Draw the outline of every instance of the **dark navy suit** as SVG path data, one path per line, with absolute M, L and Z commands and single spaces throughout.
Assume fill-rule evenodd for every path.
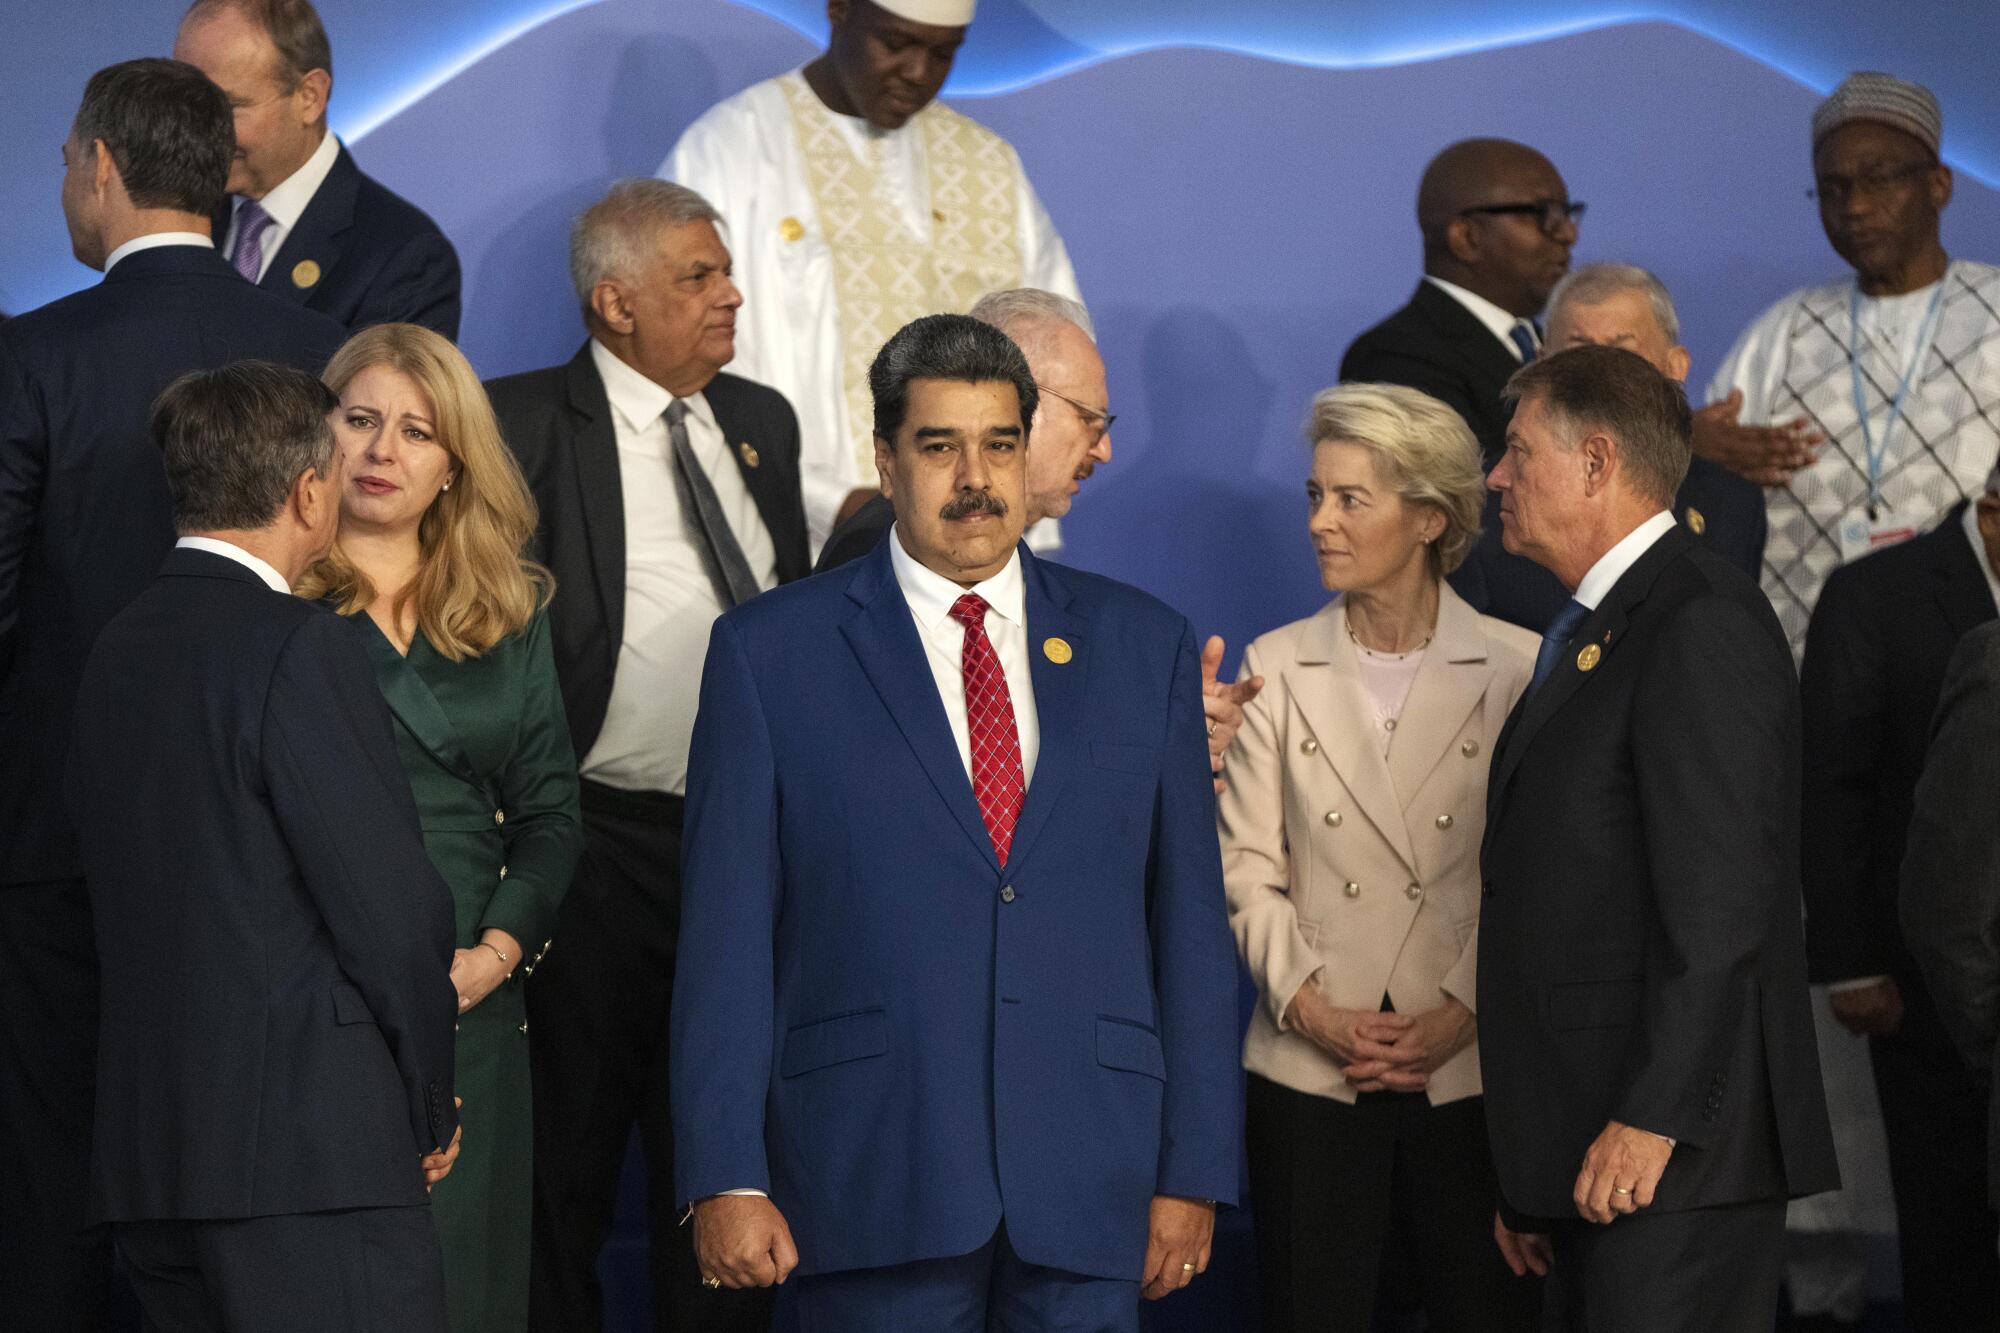
M 279 1311 L 290 1328 L 442 1327 L 441 1269 L 419 1159 L 450 1141 L 457 1122 L 452 1093 L 456 996 L 448 976 L 454 943 L 452 897 L 423 848 L 416 810 L 370 663 L 350 628 L 324 608 L 271 589 L 246 567 L 211 552 L 176 548 L 152 583 L 103 630 L 82 677 L 66 790 L 81 838 L 102 974 L 102 1015 L 90 1190 L 92 1219 L 114 1222 L 144 1303 L 160 1328 L 268 1328 Z
M 456 341 L 461 315 L 461 274 L 456 251 L 428 215 L 362 172 L 343 144 L 332 168 L 266 268 L 260 286 L 326 315 L 350 330 L 388 322 L 415 322 Z M 233 206 L 227 201 L 215 217 L 215 236 L 227 236 Z
M 97 974 L 76 846 L 59 796 L 77 678 L 99 630 L 155 573 L 173 538 L 165 476 L 148 426 L 152 401 L 179 374 L 247 358 L 273 360 L 317 373 L 344 336 L 338 324 L 245 284 L 211 248 L 175 244 L 128 254 L 98 284 L 0 325 L 0 738 L 0 1022 L 7 1036 L 0 1044 L 0 1306 L 28 1327 L 63 1327 L 103 1304 L 109 1244 L 81 1227 L 97 1020 Z
M 679 1193 L 686 1201 L 745 1186 L 767 1190 L 788 1220 L 802 1259 L 779 1307 L 817 1276 L 968 1255 L 1003 1235 L 1022 1263 L 1121 1283 L 1134 1306 L 1154 1194 L 1234 1201 L 1240 1149 L 1235 962 L 1225 914 L 1195 651 L 1186 620 L 1144 593 L 1020 553 L 1041 749 L 1005 868 L 997 862 L 885 542 L 856 564 L 767 593 L 720 618 L 712 635 L 691 751 L 681 952 L 673 1013 L 673 1085 Z

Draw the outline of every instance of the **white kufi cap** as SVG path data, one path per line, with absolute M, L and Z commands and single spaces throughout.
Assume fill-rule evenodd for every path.
M 909 21 L 942 27 L 966 27 L 972 22 L 977 0 L 872 0 L 880 8 Z

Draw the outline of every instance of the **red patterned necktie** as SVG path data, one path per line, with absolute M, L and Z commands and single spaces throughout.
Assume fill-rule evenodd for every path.
M 988 604 L 976 594 L 962 595 L 951 608 L 950 616 L 965 627 L 962 660 L 974 792 L 999 864 L 1006 866 L 1025 788 L 1016 718 L 1002 667 L 983 627 Z

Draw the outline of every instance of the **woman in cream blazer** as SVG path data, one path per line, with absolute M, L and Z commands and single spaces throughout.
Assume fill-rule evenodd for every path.
M 1540 1302 L 1534 1280 L 1513 1278 L 1492 1240 L 1496 1191 L 1486 1144 L 1474 1016 L 1482 838 L 1488 763 L 1508 714 L 1529 682 L 1539 641 L 1531 632 L 1477 614 L 1443 582 L 1475 539 L 1485 489 L 1475 439 L 1451 408 L 1403 386 L 1354 384 L 1323 391 L 1313 402 L 1309 529 L 1325 585 L 1340 596 L 1315 615 L 1265 634 L 1247 648 L 1242 673 L 1266 679 L 1227 757 L 1219 815 L 1231 925 L 1261 997 L 1246 1038 L 1249 1166 L 1266 1326 L 1270 1330 L 1370 1330 L 1384 1256 L 1399 1237 L 1414 1245 L 1391 1269 L 1415 1274 L 1433 1330 L 1530 1329 Z

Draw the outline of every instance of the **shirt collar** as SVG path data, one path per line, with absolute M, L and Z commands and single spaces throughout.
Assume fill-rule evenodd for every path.
M 236 545 L 216 539 L 198 536 L 181 536 L 176 543 L 176 547 L 198 550 L 230 560 L 251 570 L 272 590 L 290 596 L 293 591 L 278 571 L 264 560 Z
M 293 174 L 257 201 L 269 217 L 278 225 L 288 231 L 295 226 L 332 169 L 340 150 L 340 143 L 336 136 L 329 131 L 324 134 L 318 147 Z
M 967 591 L 978 595 L 988 604 L 989 612 L 1025 628 L 1024 581 L 1018 547 L 998 573 L 969 589 L 926 568 L 905 550 L 899 528 L 892 528 L 890 555 L 894 575 L 917 622 L 926 632 L 933 631 L 948 618 L 952 607 Z
M 174 231 L 146 234 L 129 240 L 112 251 L 107 257 L 102 271 L 108 274 L 115 265 L 130 255 L 144 250 L 169 246 L 195 246 L 213 249 L 214 243 L 211 237 L 199 233 Z
M 1431 275 L 1425 275 L 1425 280 L 1453 298 L 1484 324 L 1506 348 L 1510 355 L 1518 355 L 1518 349 L 1512 338 L 1512 331 L 1519 324 L 1528 323 L 1535 341 L 1539 347 L 1539 335 L 1533 333 L 1533 322 L 1524 320 L 1485 298 L 1462 287 Z
M 631 366 L 594 337 L 591 342 L 591 354 L 613 409 L 623 420 L 629 432 L 636 433 L 646 430 L 664 414 L 675 398 L 669 391 Z M 719 430 L 704 394 L 698 392 L 680 400 L 687 404 L 690 416 L 707 426 Z
M 1618 581 L 1656 542 L 1677 524 L 1672 512 L 1662 510 L 1641 524 L 1616 544 L 1597 561 L 1579 583 L 1573 595 L 1574 600 L 1593 612 Z
M 1984 575 L 1989 591 L 1996 605 L 1996 610 L 2000 610 L 2000 574 L 1996 574 L 1978 525 L 1978 515 L 1976 501 L 1966 504 L 1962 522 L 1963 528 L 1970 542 L 1976 562 Z

